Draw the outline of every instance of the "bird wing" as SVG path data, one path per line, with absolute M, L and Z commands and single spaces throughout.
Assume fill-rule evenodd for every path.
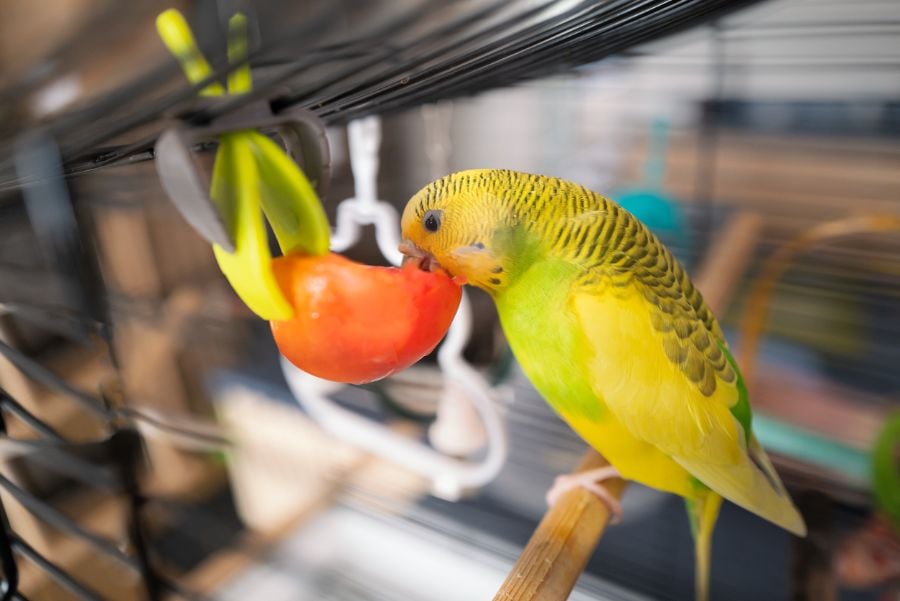
M 587 365 L 595 392 L 630 433 L 667 453 L 705 485 L 739 505 L 798 534 L 806 529 L 766 455 L 752 434 L 750 406 L 738 369 L 727 349 L 718 324 L 680 266 L 662 246 L 655 257 L 645 257 L 643 262 L 614 257 L 603 266 L 594 267 L 573 285 L 570 302 L 585 335 L 588 350 Z

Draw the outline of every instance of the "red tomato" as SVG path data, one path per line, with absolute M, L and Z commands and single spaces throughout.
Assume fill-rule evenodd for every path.
M 285 321 L 272 321 L 271 325 L 276 343 L 282 354 L 296 366 L 318 377 L 344 383 L 363 383 L 383 378 L 414 363 L 433 350 L 448 329 L 461 299 L 461 287 L 443 272 L 426 272 L 410 263 L 402 268 L 369 266 L 354 262 L 336 254 L 323 256 L 286 256 L 273 260 L 274 273 L 282 290 L 295 309 L 295 318 Z

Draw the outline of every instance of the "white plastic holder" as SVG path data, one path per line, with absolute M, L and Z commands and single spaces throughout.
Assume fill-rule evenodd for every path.
M 505 464 L 508 448 L 505 424 L 487 381 L 461 356 L 472 327 L 471 304 L 464 292 L 459 309 L 438 352 L 438 364 L 444 376 L 444 391 L 440 400 L 436 419 L 428 431 L 432 446 L 403 436 L 336 403 L 329 396 L 344 386 L 309 375 L 281 357 L 281 366 L 290 389 L 298 401 L 321 427 L 339 439 L 431 479 L 433 494 L 450 501 L 458 500 L 469 490 L 480 488 L 495 478 Z M 381 130 L 379 117 L 371 116 L 349 123 L 348 128 L 351 165 L 355 184 L 355 196 L 338 205 L 336 225 L 331 241 L 331 249 L 340 253 L 359 241 L 362 225 L 374 225 L 377 245 L 384 257 L 396 266 L 402 262 L 397 212 L 389 203 L 378 200 L 376 188 Z M 486 449 L 479 461 L 459 458 L 482 448 Z

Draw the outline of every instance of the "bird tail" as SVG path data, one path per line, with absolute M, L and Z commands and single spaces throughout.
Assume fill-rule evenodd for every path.
M 695 547 L 695 595 L 696 601 L 708 601 L 709 596 L 711 550 L 712 534 L 722 501 L 722 497 L 717 493 L 711 490 L 707 490 L 693 498 L 685 499 Z

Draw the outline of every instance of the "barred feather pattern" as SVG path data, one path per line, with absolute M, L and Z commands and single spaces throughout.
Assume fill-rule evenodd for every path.
M 484 209 L 453 217 L 473 220 L 467 227 L 448 228 L 448 236 L 460 230 L 474 236 L 472 240 L 454 241 L 458 244 L 473 244 L 492 235 L 488 228 L 500 224 L 525 230 L 538 239 L 545 256 L 572 262 L 581 267 L 575 285 L 594 294 L 625 294 L 636 288 L 656 310 L 649 312 L 653 327 L 661 334 L 666 355 L 708 397 L 716 391 L 717 379 L 730 385 L 737 378 L 720 347 L 726 343 L 718 323 L 682 266 L 666 247 L 637 219 L 614 202 L 580 185 L 560 179 L 505 170 L 478 170 L 456 173 L 434 182 L 422 191 L 416 214 L 420 218 L 430 209 L 442 206 L 442 198 L 472 195 Z M 500 285 L 499 274 L 493 281 Z

